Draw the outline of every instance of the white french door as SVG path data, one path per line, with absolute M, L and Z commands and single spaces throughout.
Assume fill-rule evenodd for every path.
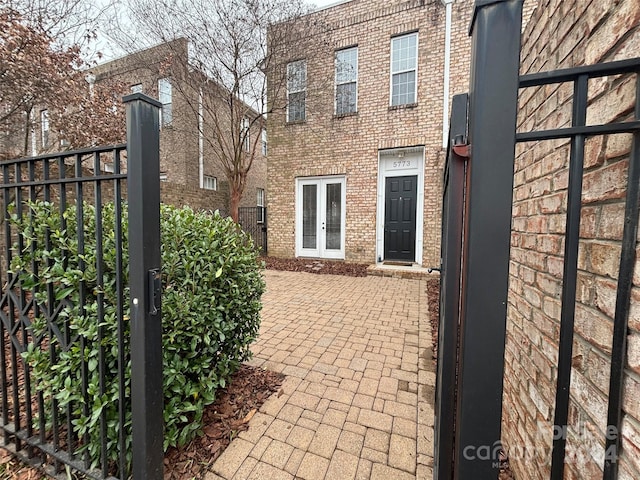
M 317 177 L 311 178 L 297 179 L 296 192 L 296 256 L 341 259 L 345 257 L 344 241 L 345 237 L 345 177 Z

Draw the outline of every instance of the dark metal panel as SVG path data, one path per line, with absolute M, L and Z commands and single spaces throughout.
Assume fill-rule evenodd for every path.
M 455 154 L 453 148 L 455 141 L 466 142 L 468 118 L 468 94 L 453 96 L 451 119 L 449 132 L 450 136 L 448 153 L 444 176 L 443 212 L 442 217 L 443 227 L 441 244 L 440 311 L 438 334 L 437 375 L 435 402 L 434 452 L 434 480 L 448 480 L 452 478 L 453 472 L 455 421 L 455 409 L 459 321 L 463 220 L 466 159 Z
M 480 9 L 491 5 L 504 2 L 510 0 L 475 0 L 474 10 L 470 27 L 470 34 L 473 32 L 477 15 Z
M 618 478 L 618 454 L 621 440 L 622 426 L 623 377 L 627 351 L 627 332 L 631 293 L 636 255 L 636 243 L 638 228 L 640 185 L 640 133 L 635 133 L 629 164 L 628 183 L 627 188 L 621 258 L 619 269 L 614 324 L 611 364 L 605 458 L 603 480 L 614 480 Z M 635 117 L 640 119 L 640 69 L 636 76 L 636 92 Z
M 469 110 L 469 137 L 472 155 L 469 164 L 469 182 L 464 241 L 463 280 L 461 299 L 460 376 L 457 406 L 457 426 L 455 452 L 457 469 L 455 479 L 484 479 L 497 478 L 501 429 L 503 379 L 512 200 L 521 26 L 523 0 L 512 0 L 477 7 L 473 27 L 472 68 Z
M 161 480 L 163 475 L 163 402 L 162 357 L 162 332 L 160 302 L 153 297 L 153 284 L 149 279 L 160 275 L 160 194 L 159 143 L 159 104 L 141 93 L 124 97 L 127 109 L 129 220 L 130 289 L 131 301 L 131 362 L 132 366 L 131 381 L 133 454 L 132 467 L 133 478 L 137 480 Z
M 570 159 L 566 223 L 566 237 L 565 241 L 561 315 L 556 396 L 555 401 L 554 432 L 564 432 L 568 418 L 574 328 L 578 253 L 579 244 L 582 188 L 585 136 L 577 135 L 572 138 Z M 574 84 L 572 126 L 581 126 L 585 124 L 588 101 L 588 75 L 581 75 Z M 559 480 L 563 479 L 566 441 L 566 435 L 554 435 L 552 455 L 551 480 Z

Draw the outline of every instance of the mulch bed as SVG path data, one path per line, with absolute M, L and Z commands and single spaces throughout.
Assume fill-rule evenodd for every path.
M 285 376 L 281 374 L 254 367 L 243 365 L 233 376 L 228 387 L 219 392 L 216 401 L 205 409 L 203 416 L 203 435 L 182 448 L 178 449 L 172 448 L 166 453 L 164 461 L 164 480 L 186 480 L 203 478 L 210 466 L 218 458 L 233 439 L 241 432 L 248 429 L 248 423 L 264 402 L 274 393 L 279 390 Z
M 426 292 L 427 296 L 429 317 L 431 326 L 433 353 L 432 352 L 433 360 L 437 358 L 438 331 L 439 317 L 439 310 L 440 282 L 439 278 L 427 279 Z
M 295 258 L 262 257 L 267 269 L 278 270 L 324 274 L 328 274 L 349 276 L 362 277 L 367 276 L 367 269 L 370 264 L 353 263 L 349 263 L 341 261 L 335 261 Z
M 248 429 L 248 423 L 264 402 L 273 394 L 278 391 L 285 377 L 281 374 L 254 367 L 243 365 L 232 377 L 228 386 L 218 392 L 216 401 L 205 409 L 203 416 L 204 420 L 203 435 L 180 449 L 172 448 L 166 453 L 164 461 L 164 480 L 183 480 L 202 479 L 209 470 L 212 463 L 218 458 L 233 439 L 241 432 Z M 0 478 L 15 480 L 41 480 L 44 476 L 42 469 L 25 466 L 7 451 L 0 448 Z

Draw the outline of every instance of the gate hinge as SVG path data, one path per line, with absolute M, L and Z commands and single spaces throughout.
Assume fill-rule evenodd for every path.
M 162 283 L 161 278 L 160 269 L 152 269 L 148 271 L 148 294 L 149 296 L 148 300 L 149 315 L 157 315 L 161 304 L 161 299 Z
M 466 135 L 456 135 L 453 140 L 453 150 L 455 154 L 461 157 L 465 158 L 469 158 L 471 153 L 471 146 L 468 142 Z

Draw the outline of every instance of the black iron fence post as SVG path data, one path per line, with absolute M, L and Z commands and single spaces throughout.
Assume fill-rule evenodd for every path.
M 159 157 L 159 113 L 160 103 L 142 94 L 133 94 L 123 98 L 127 108 L 128 179 L 130 278 L 131 312 L 131 355 L 132 371 L 131 375 L 132 423 L 132 472 L 134 480 L 161 480 L 163 476 L 163 417 L 162 332 L 160 302 L 161 289 L 160 278 L 160 180 Z
M 469 142 L 471 147 L 462 268 L 464 280 L 461 295 L 460 369 L 455 454 L 456 469 L 454 479 L 496 479 L 498 472 L 501 429 L 503 378 L 511 224 L 512 197 L 522 15 L 523 0 L 476 0 L 471 30 L 473 38 L 469 112 Z
M 465 145 L 467 141 L 468 111 L 468 94 L 462 94 L 453 96 L 449 134 L 449 147 L 443 183 L 443 230 L 441 247 L 440 312 L 438 335 L 437 380 L 436 387 L 434 440 L 434 480 L 449 480 L 453 478 L 453 465 L 455 429 L 455 413 L 458 349 L 461 255 L 463 243 L 464 203 L 467 158 L 456 153 L 456 145 Z

